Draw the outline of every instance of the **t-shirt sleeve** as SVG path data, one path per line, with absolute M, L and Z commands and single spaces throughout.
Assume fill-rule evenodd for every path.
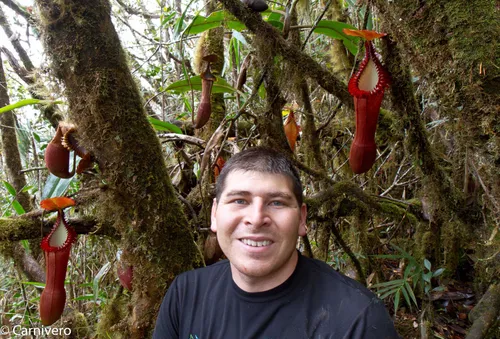
M 179 309 L 178 286 L 178 279 L 176 278 L 168 289 L 160 308 L 156 322 L 155 329 L 153 333 L 153 339 L 170 339 L 179 338 Z
M 382 301 L 375 297 L 371 301 L 369 305 L 362 311 L 347 332 L 343 338 L 348 339 L 400 339 L 401 337 L 397 333 L 395 329 L 394 324 L 385 307 Z

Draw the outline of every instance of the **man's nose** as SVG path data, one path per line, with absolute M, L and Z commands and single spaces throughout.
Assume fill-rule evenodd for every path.
M 256 227 L 266 226 L 270 224 L 271 220 L 269 215 L 267 207 L 263 202 L 258 201 L 254 201 L 249 207 L 245 216 L 245 225 Z

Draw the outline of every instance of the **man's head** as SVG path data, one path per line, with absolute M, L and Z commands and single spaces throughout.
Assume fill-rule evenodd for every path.
M 225 164 L 220 174 L 217 179 L 216 186 L 216 199 L 219 201 L 221 194 L 224 190 L 226 185 L 226 179 L 229 174 L 234 171 L 239 170 L 244 172 L 251 171 L 274 174 L 281 174 L 285 176 L 290 180 L 293 187 L 293 193 L 297 201 L 299 206 L 303 204 L 303 199 L 302 186 L 298 172 L 289 159 L 281 153 L 269 148 L 261 147 L 254 147 L 238 153 L 230 158 Z
M 292 274 L 297 262 L 296 244 L 298 237 L 306 234 L 306 221 L 307 209 L 302 200 L 301 186 L 297 172 L 287 158 L 275 151 L 263 148 L 247 150 L 236 155 L 226 163 L 217 181 L 217 193 L 212 207 L 211 222 L 211 230 L 217 233 L 217 238 L 224 253 L 230 261 L 233 279 L 239 287 L 248 292 L 256 292 L 271 289 L 282 283 Z

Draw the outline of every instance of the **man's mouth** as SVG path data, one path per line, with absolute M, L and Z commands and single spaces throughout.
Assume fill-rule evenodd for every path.
M 271 245 L 272 241 L 268 240 L 258 241 L 251 240 L 249 239 L 241 239 L 242 242 L 246 245 L 254 247 L 261 247 Z

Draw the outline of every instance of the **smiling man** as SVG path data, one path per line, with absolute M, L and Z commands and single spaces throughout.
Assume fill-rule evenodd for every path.
M 211 229 L 216 233 L 220 246 L 228 259 L 208 267 L 183 273 L 176 278 L 168 290 L 160 309 L 153 338 L 212 339 L 279 338 L 294 339 L 317 338 L 391 339 L 399 337 L 382 302 L 360 284 L 340 274 L 321 261 L 303 257 L 296 249 L 298 236 L 306 235 L 307 206 L 303 203 L 301 182 L 297 171 L 286 157 L 276 151 L 265 148 L 252 148 L 235 155 L 227 162 L 218 178 L 211 216 Z

